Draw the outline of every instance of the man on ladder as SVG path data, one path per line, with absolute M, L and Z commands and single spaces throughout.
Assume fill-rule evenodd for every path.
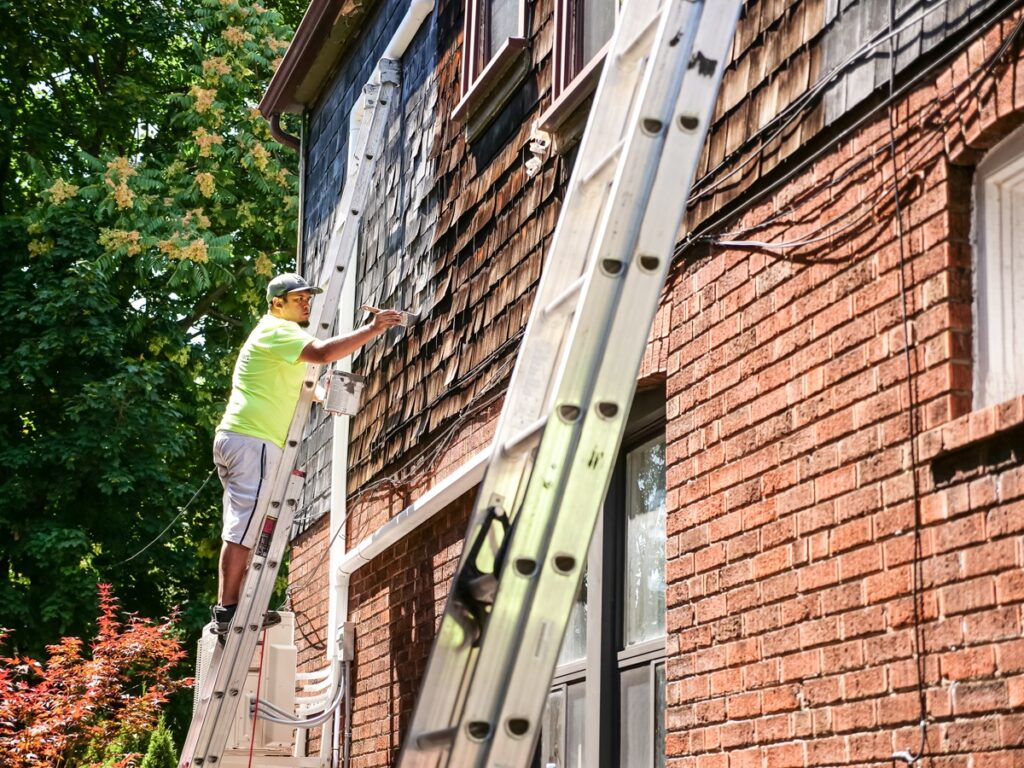
M 324 365 L 344 358 L 401 321 L 401 314 L 394 310 L 381 310 L 370 323 L 349 333 L 320 340 L 306 332 L 314 295 L 323 292 L 296 273 L 284 273 L 272 279 L 267 290 L 268 310 L 244 343 L 234 368 L 231 395 L 214 439 L 213 459 L 224 490 L 222 545 L 219 567 L 218 604 L 212 607 L 213 631 L 223 640 L 234 617 L 251 550 L 260 532 L 259 521 L 252 520 L 261 496 L 267 494 L 280 459 L 308 363 Z M 263 626 L 277 624 L 281 618 L 273 611 L 266 611 Z

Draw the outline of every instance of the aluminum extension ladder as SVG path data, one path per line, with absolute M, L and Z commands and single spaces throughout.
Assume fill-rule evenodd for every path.
M 475 503 L 463 552 L 399 763 L 400 768 L 525 768 L 532 759 L 553 671 L 621 439 L 650 328 L 657 309 L 736 25 L 741 0 L 626 0 L 617 25 L 498 424 L 493 457 Z
M 263 616 L 268 607 L 281 559 L 288 541 L 292 519 L 300 501 L 305 474 L 295 469 L 298 448 L 306 425 L 317 378 L 318 366 L 309 364 L 271 492 L 255 511 L 262 530 L 252 553 L 236 613 L 224 644 L 218 644 L 202 689 L 198 692 L 192 721 L 179 761 L 179 768 L 213 767 L 219 763 L 239 701 L 247 670 L 257 645 Z M 399 85 L 400 62 L 383 59 L 379 63 L 380 83 L 366 86 L 363 91 L 364 115 L 356 140 L 356 174 L 345 187 L 335 214 L 335 223 L 325 257 L 325 264 L 333 265 L 324 294 L 311 316 L 310 330 L 318 338 L 328 338 L 334 322 L 349 261 L 357 242 L 360 221 L 379 154 L 383 147 L 389 108 Z

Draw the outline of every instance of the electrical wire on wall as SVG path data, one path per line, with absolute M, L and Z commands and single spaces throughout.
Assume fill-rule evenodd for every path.
M 503 397 L 504 390 L 494 391 L 510 371 L 515 361 L 514 357 L 502 363 L 477 395 L 462 409 L 454 422 L 428 444 L 429 448 L 398 472 L 370 483 L 348 497 L 349 503 L 373 491 L 384 487 L 399 488 L 406 486 L 429 471 L 454 438 L 460 428 Z M 319 570 L 345 526 L 339 526 L 306 574 L 289 585 L 285 592 L 285 599 L 279 610 L 291 610 L 301 614 L 292 604 L 292 594 L 302 588 Z M 355 538 L 360 541 L 367 531 L 361 526 L 355 533 Z M 323 648 L 323 641 L 318 639 L 318 648 Z M 516 336 L 522 336 L 521 330 Z
M 686 239 L 686 246 L 702 240 L 722 247 L 773 250 L 791 250 L 835 239 L 838 235 L 845 234 L 867 219 L 880 220 L 882 216 L 872 202 L 891 196 L 895 199 L 896 186 L 902 180 L 894 176 L 892 183 L 866 196 L 865 201 L 837 215 L 807 236 L 791 240 L 745 240 L 736 238 L 777 223 L 787 215 L 794 215 L 799 207 L 799 203 L 792 203 L 769 219 L 754 223 L 748 227 L 714 236 L 707 226 Z M 934 156 L 933 150 L 936 144 L 944 140 L 944 125 L 933 121 L 947 100 L 962 101 L 977 95 L 987 75 L 1007 52 L 1020 33 L 1022 18 L 1001 47 L 959 82 L 935 99 L 929 109 L 920 114 L 920 122 L 933 124 L 935 129 L 926 140 L 917 142 L 912 151 L 907 149 L 906 172 L 903 177 L 905 192 L 924 178 L 925 163 Z M 845 132 L 816 152 L 809 158 L 745 202 L 745 206 L 751 205 L 763 196 L 772 192 L 849 135 Z M 881 147 L 865 153 L 848 168 L 843 169 L 842 183 L 849 183 L 854 174 L 872 165 L 883 152 L 888 154 L 888 147 Z M 892 106 L 908 89 L 904 86 L 868 113 L 875 116 L 880 109 Z M 802 259 L 789 252 L 776 258 L 803 263 L 826 263 L 832 260 L 826 258 Z M 804 193 L 810 202 L 822 189 L 811 187 Z M 910 84 L 917 84 L 928 73 L 921 73 Z M 825 186 L 832 191 L 839 182 L 833 180 Z M 855 215 L 855 220 L 835 226 L 851 215 Z M 855 127 L 863 125 L 865 118 L 858 121 Z M 720 217 L 714 224 L 719 225 L 725 217 Z M 959 98 L 967 90 L 965 99 Z
M 948 0 L 940 0 L 904 24 L 897 30 L 890 25 L 888 31 L 881 30 L 850 54 L 803 93 L 794 101 L 773 117 L 752 136 L 729 154 L 695 184 L 690 200 L 690 204 L 711 196 L 728 180 L 760 156 L 764 150 L 804 113 L 848 68 L 866 58 L 877 48 L 888 42 L 890 46 L 895 38 L 947 4 Z M 731 168 L 721 178 L 713 179 L 717 173 L 742 155 L 755 141 L 759 142 L 758 150 Z
M 758 190 L 745 195 L 733 206 L 711 218 L 685 237 L 677 247 L 675 254 L 678 258 L 700 242 L 716 242 L 715 233 L 728 221 L 736 218 L 798 175 L 807 171 L 809 167 L 865 126 L 879 117 L 881 110 L 888 108 L 890 104 L 902 98 L 938 68 L 948 63 L 950 59 L 963 53 L 963 46 L 956 46 L 946 51 L 881 101 L 848 126 Z M 975 75 L 989 70 L 1000 60 L 1019 33 L 1020 27 L 1019 22 L 999 50 L 970 72 L 965 79 L 950 89 L 943 97 L 955 96 L 965 87 L 969 87 Z M 976 23 L 979 28 L 984 28 L 996 22 L 1013 9 L 1021 5 L 1020 0 L 1010 0 Z M 734 238 L 762 227 L 756 224 L 746 229 L 730 233 Z M 931 109 L 931 115 L 938 111 L 941 106 L 937 99 Z M 764 153 L 767 145 L 762 145 L 757 151 L 757 157 Z M 767 245 L 771 241 L 753 243 L 750 247 Z M 873 156 L 866 156 L 859 162 L 864 163 L 872 161 Z M 940 135 L 933 140 L 942 140 Z
M 900 99 L 939 65 L 963 51 L 962 47 L 952 50 L 897 90 L 895 41 L 899 33 L 894 27 L 895 13 L 894 0 L 889 1 L 889 69 L 887 98 L 843 132 L 744 203 L 744 209 L 787 182 L 877 114 L 880 109 L 886 109 L 888 139 L 884 147 L 866 153 L 849 169 L 844 169 L 843 181 L 847 182 L 852 174 L 869 165 L 884 151 L 891 169 L 892 182 L 866 197 L 866 204 L 854 205 L 805 237 L 789 240 L 734 240 L 754 230 L 777 224 L 786 217 L 795 215 L 799 205 L 791 204 L 771 217 L 746 228 L 715 237 L 710 234 L 727 216 L 722 216 L 686 241 L 688 245 L 703 239 L 722 247 L 737 249 L 752 248 L 768 253 L 776 260 L 806 263 L 835 263 L 840 260 L 802 258 L 791 253 L 774 253 L 833 240 L 839 235 L 848 233 L 869 218 L 881 219 L 871 202 L 891 195 L 898 255 L 898 277 L 907 395 L 905 414 L 912 486 L 913 524 L 913 554 L 911 596 L 913 603 L 913 645 L 919 717 L 918 727 L 920 738 L 915 751 L 899 750 L 892 754 L 892 762 L 915 766 L 927 751 L 928 717 L 925 632 L 922 601 L 924 592 L 921 499 L 916 411 L 918 407 L 914 374 L 914 336 L 908 301 L 907 272 L 909 268 L 905 227 L 903 191 L 917 178 L 924 179 L 924 171 L 916 162 L 931 156 L 937 142 L 944 139 L 943 124 L 937 124 L 931 137 L 911 144 L 903 153 L 905 160 L 901 169 L 896 131 L 898 124 L 897 107 Z M 923 114 L 921 123 L 929 123 L 943 108 L 943 101 L 952 101 L 955 106 L 978 97 L 989 74 L 1017 42 L 1024 25 L 1022 16 L 996 51 L 939 99 Z M 986 22 L 991 24 L 1019 3 L 1010 3 Z M 808 199 L 820 192 L 820 188 L 805 191 Z M 909 127 L 903 135 L 913 141 Z M 827 187 L 837 185 L 834 179 Z
M 894 40 L 890 37 L 889 54 L 889 77 L 888 81 L 889 107 L 887 114 L 890 159 L 893 179 L 892 194 L 895 207 L 895 223 L 899 258 L 898 285 L 900 300 L 907 396 L 906 416 L 910 461 L 914 526 L 913 535 L 912 591 L 914 634 L 914 653 L 919 714 L 920 742 L 916 752 L 898 751 L 892 755 L 893 761 L 902 761 L 912 766 L 924 755 L 927 743 L 928 713 L 926 683 L 924 629 L 922 618 L 923 563 L 920 490 L 918 467 L 916 411 L 917 403 L 913 359 L 914 340 L 909 316 L 906 281 L 907 259 L 903 218 L 903 207 L 898 183 L 900 174 L 897 156 L 896 128 L 897 120 L 895 99 L 896 55 Z M 889 21 L 892 28 L 895 15 L 895 0 L 889 0 Z

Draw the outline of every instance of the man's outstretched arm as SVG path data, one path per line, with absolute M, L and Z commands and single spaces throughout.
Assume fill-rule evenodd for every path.
M 323 364 L 336 361 L 349 355 L 389 328 L 398 325 L 401 321 L 401 314 L 395 310 L 383 310 L 374 316 L 373 322 L 351 332 L 322 340 L 316 339 L 310 342 L 299 355 L 299 360 L 306 363 Z

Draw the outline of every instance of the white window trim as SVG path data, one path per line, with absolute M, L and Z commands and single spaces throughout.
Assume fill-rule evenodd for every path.
M 483 7 L 489 0 L 467 0 L 465 9 L 462 67 L 462 88 L 463 102 L 468 97 L 476 82 L 485 79 L 485 75 L 490 71 L 492 62 L 501 58 L 500 54 L 509 48 L 509 41 L 525 41 L 527 18 L 526 0 L 517 0 L 518 11 L 516 29 L 516 34 L 508 38 L 495 47 L 496 53 L 487 60 L 478 64 L 477 56 L 486 41 L 479 39 L 483 36 L 481 18 L 484 13 Z
M 973 301 L 974 331 L 972 335 L 973 369 L 973 408 L 977 410 L 1005 401 L 1024 392 L 1024 293 L 1024 128 L 1017 130 L 991 150 L 977 166 L 974 184 L 974 240 Z

